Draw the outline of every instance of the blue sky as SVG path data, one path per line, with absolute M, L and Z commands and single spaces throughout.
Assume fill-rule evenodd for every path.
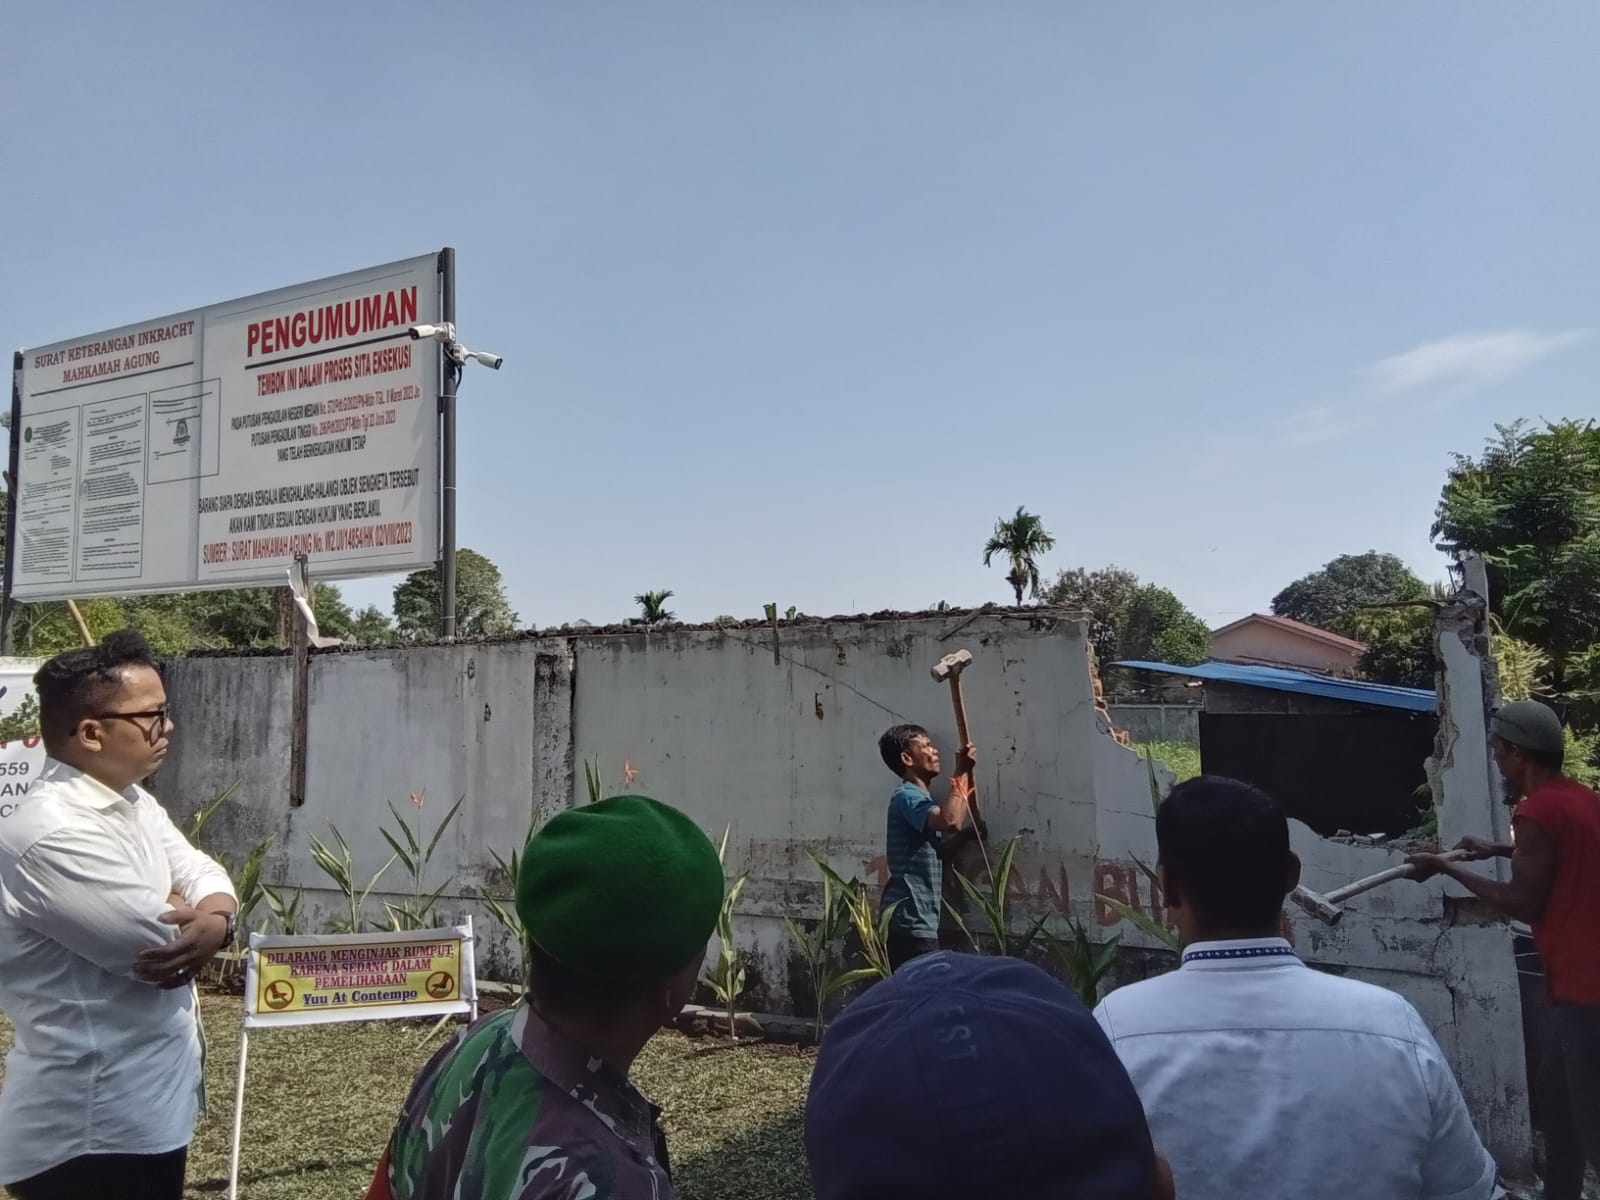
M 1118 563 L 1168 586 L 1213 624 L 1265 607 L 1279 587 L 1338 553 L 1384 549 L 1441 578 L 1427 530 L 1451 451 L 1476 451 L 1499 420 L 1600 414 L 1600 71 L 1600 8 L 1586 3 L 1143 4 L 728 1 L 721 3 L 11 5 L 0 50 L 8 119 L 0 125 L 0 327 L 14 346 L 35 345 L 438 248 L 458 247 L 462 337 L 506 357 L 504 370 L 469 374 L 461 395 L 461 541 L 497 561 L 524 621 L 619 620 L 644 588 L 672 587 L 679 617 L 757 616 L 766 600 L 820 614 L 1002 599 L 1006 585 L 979 557 L 996 517 L 1024 503 L 1059 539 L 1047 568 Z M 351 598 L 387 605 L 393 580 L 348 584 Z

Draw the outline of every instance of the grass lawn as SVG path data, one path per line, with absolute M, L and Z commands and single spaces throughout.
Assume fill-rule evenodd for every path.
M 251 1039 L 245 1109 L 240 1194 L 250 1200 L 358 1200 L 363 1196 L 414 1073 L 448 1035 L 444 1031 L 424 1045 L 426 1030 L 399 1023 L 375 1022 L 256 1032 Z M 801 1118 L 812 1058 L 783 1048 L 732 1047 L 662 1033 L 646 1050 L 634 1072 L 641 1089 L 664 1108 L 678 1194 L 686 1200 L 727 1200 L 757 1196 L 781 1200 L 808 1200 L 811 1194 L 803 1157 Z M 191 1149 L 186 1197 L 207 1200 L 226 1194 L 231 1112 L 236 1077 L 240 1000 L 209 995 L 201 1000 L 209 1047 L 207 1078 L 209 1109 Z M 0 1017 L 0 1052 L 10 1048 L 11 1028 Z
M 1176 774 L 1178 783 L 1200 775 L 1200 750 L 1196 744 L 1184 742 L 1150 742 L 1135 744 L 1133 748 L 1142 755 L 1148 751 L 1158 760 L 1163 762 Z

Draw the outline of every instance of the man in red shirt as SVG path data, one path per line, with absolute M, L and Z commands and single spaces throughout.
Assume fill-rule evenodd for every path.
M 1468 836 L 1457 846 L 1475 860 L 1507 856 L 1511 861 L 1511 880 L 1503 883 L 1427 853 L 1410 857 L 1420 880 L 1444 873 L 1512 918 L 1530 923 L 1544 968 L 1554 1036 L 1547 1074 L 1552 1110 L 1547 1127 L 1545 1200 L 1580 1200 L 1585 1159 L 1600 1171 L 1600 794 L 1563 775 L 1564 735 L 1557 713 L 1537 701 L 1521 700 L 1502 706 L 1490 721 L 1493 756 L 1513 795 L 1521 798 L 1513 814 L 1513 846 Z

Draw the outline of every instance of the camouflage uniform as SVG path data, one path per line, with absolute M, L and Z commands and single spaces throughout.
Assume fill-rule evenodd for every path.
M 624 1078 L 552 1028 L 526 1002 L 485 1017 L 436 1054 L 417 1079 L 403 1109 L 387 1153 L 389 1192 L 395 1200 L 453 1200 L 456 1196 L 496 1200 L 672 1200 L 674 1194 L 657 1110 Z

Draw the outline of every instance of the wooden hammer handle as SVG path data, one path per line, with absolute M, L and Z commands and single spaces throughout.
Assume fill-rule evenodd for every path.
M 959 747 L 963 750 L 971 741 L 959 674 L 952 673 L 949 680 Z
M 1414 868 L 1408 864 L 1402 864 L 1353 882 L 1326 894 L 1326 899 L 1332 903 L 1337 904 L 1380 886 L 1399 879 L 1408 878 L 1414 876 Z M 1454 850 L 1438 856 L 1446 861 L 1459 861 L 1466 856 L 1466 851 Z
M 953 707 L 959 745 L 958 752 L 972 742 L 958 673 L 952 673 L 949 679 Z M 966 776 L 968 785 L 967 798 L 972 823 L 971 827 L 981 846 L 987 835 L 987 826 L 979 804 L 977 783 L 975 775 L 970 774 Z

